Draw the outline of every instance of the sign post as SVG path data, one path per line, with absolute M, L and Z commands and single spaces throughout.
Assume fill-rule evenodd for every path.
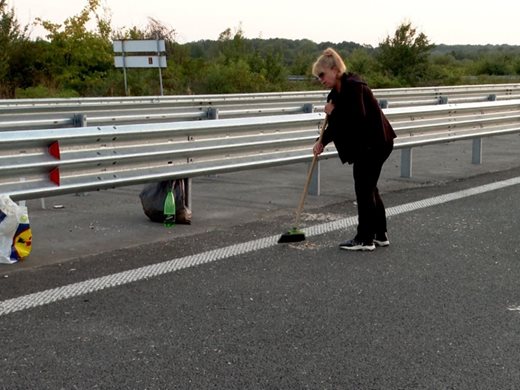
M 125 95 L 128 95 L 127 75 L 126 68 L 158 68 L 159 72 L 160 86 L 161 97 L 163 94 L 163 88 L 161 68 L 167 68 L 165 52 L 165 40 L 123 40 L 113 42 L 113 47 L 114 53 L 121 53 L 114 56 L 114 63 L 116 68 L 123 68 L 125 88 Z

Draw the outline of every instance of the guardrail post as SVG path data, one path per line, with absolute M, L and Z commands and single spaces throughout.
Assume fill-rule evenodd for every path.
M 389 104 L 387 99 L 380 99 L 379 101 L 378 99 L 378 103 L 381 109 L 385 109 L 389 107 L 388 106 Z
M 191 209 L 192 207 L 192 193 L 191 189 L 192 185 L 192 178 L 183 178 L 184 182 L 185 198 L 186 206 Z
M 480 165 L 482 160 L 482 138 L 475 138 L 473 139 L 472 150 L 472 163 L 478 165 Z
M 438 99 L 438 104 L 448 104 L 448 100 L 449 100 L 447 96 L 439 96 Z
M 401 177 L 407 178 L 411 178 L 412 176 L 412 159 L 413 157 L 412 152 L 412 148 L 406 148 L 401 150 Z
M 320 195 L 320 181 L 321 183 L 320 176 L 320 161 L 318 160 L 315 165 L 315 169 L 312 173 L 311 180 L 309 185 L 308 194 L 318 196 Z M 303 113 L 314 113 L 314 104 L 308 103 L 303 105 Z M 310 170 L 310 165 L 309 168 Z
M 315 165 L 315 166 L 311 179 L 309 186 L 308 194 L 310 195 L 319 196 L 320 194 L 320 169 L 321 171 L 320 161 L 318 160 Z M 310 170 L 310 166 L 309 164 L 309 168 Z
M 490 101 L 496 101 L 497 99 L 497 98 L 496 94 L 489 94 L 487 100 Z
M 87 116 L 84 114 L 74 114 L 73 119 L 73 126 L 76 127 L 86 127 L 87 125 Z M 86 192 L 82 192 L 80 193 L 76 193 L 76 196 L 86 196 L 87 194 Z M 44 206 L 44 200 L 42 197 L 42 208 L 46 208 Z
M 20 200 L 18 203 L 20 206 L 25 207 L 26 205 L 26 200 Z M 25 182 L 26 180 L 26 178 L 25 177 L 21 177 L 20 180 L 20 182 Z M 41 199 L 42 201 L 42 208 L 46 208 L 44 206 L 45 204 L 43 200 L 43 198 Z
M 184 183 L 185 185 L 185 196 L 187 205 L 191 210 L 192 208 L 192 179 L 190 178 L 186 178 Z M 209 107 L 207 110 L 207 119 L 211 120 L 215 120 L 219 119 L 219 109 L 214 107 Z M 212 176 L 217 176 L 215 175 L 209 175 Z

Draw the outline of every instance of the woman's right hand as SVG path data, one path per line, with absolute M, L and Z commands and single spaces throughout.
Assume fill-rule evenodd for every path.
M 335 107 L 333 103 L 331 102 L 327 102 L 324 107 L 324 112 L 328 115 L 330 115 L 334 109 Z

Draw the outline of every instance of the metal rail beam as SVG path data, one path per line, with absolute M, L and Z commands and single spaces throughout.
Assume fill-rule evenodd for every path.
M 150 182 L 171 178 L 188 178 L 205 175 L 266 167 L 308 161 L 312 159 L 311 147 L 318 134 L 319 126 L 324 117 L 324 113 L 315 113 L 235 118 L 201 121 L 189 121 L 132 125 L 97 126 L 19 131 L 5 131 L 0 138 L 0 192 L 9 194 L 15 200 L 46 197 L 66 193 L 88 191 Z M 384 110 L 398 134 L 394 148 L 403 150 L 402 176 L 411 176 L 411 151 L 412 147 L 515 133 L 520 133 L 520 99 L 501 102 L 451 104 L 440 106 L 397 108 Z M 332 145 L 328 147 L 321 158 L 335 157 L 336 152 Z M 473 147 L 477 152 L 481 154 L 481 147 Z

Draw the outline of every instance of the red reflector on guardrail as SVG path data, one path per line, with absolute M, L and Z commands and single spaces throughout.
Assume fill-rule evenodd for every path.
M 49 179 L 54 183 L 59 186 L 60 186 L 60 176 L 59 167 L 55 167 L 57 168 L 52 169 L 49 174 Z
M 50 155 L 59 160 L 60 158 L 60 148 L 59 143 L 58 141 L 54 141 L 48 148 L 49 152 Z

